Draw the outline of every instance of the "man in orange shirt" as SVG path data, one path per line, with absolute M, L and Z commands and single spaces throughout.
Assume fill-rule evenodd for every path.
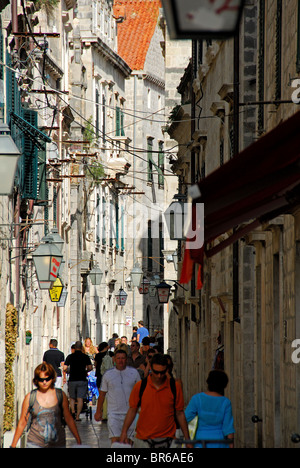
M 151 375 L 148 376 L 146 386 L 141 396 L 141 389 L 142 381 L 138 382 L 134 387 L 130 395 L 129 404 L 130 407 L 125 418 L 120 439 L 120 443 L 128 443 L 127 432 L 135 418 L 140 406 L 141 408 L 136 429 L 136 438 L 134 444 L 134 448 L 169 448 L 175 436 L 176 428 L 175 416 L 183 433 L 185 440 L 189 439 L 188 427 L 184 412 L 184 402 L 182 389 L 180 383 L 175 382 L 176 392 L 176 401 L 174 401 L 174 395 L 170 383 L 170 379 L 167 375 L 168 363 L 167 359 L 162 354 L 157 354 L 153 356 L 151 363 Z

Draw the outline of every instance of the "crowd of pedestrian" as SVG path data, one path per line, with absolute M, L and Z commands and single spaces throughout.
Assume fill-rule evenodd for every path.
M 26 427 L 28 431 L 27 448 L 66 447 L 65 425 L 68 426 L 78 445 L 82 444 L 77 427 L 88 391 L 88 381 L 92 373 L 97 393 L 97 405 L 94 417 L 97 422 L 107 420 L 108 432 L 112 447 L 156 448 L 170 448 L 176 437 L 176 431 L 180 429 L 185 440 L 190 440 L 191 434 L 188 423 L 196 421 L 195 439 L 203 440 L 217 440 L 230 439 L 228 444 L 211 443 L 210 447 L 233 446 L 234 429 L 231 402 L 223 394 L 229 380 L 223 370 L 212 370 L 207 380 L 208 390 L 193 396 L 185 411 L 182 383 L 173 377 L 173 362 L 171 356 L 164 354 L 163 347 L 163 330 L 156 330 L 154 337 L 149 337 L 149 332 L 142 321 L 135 327 L 129 344 L 126 336 L 120 337 L 115 332 L 107 342 L 103 342 L 96 348 L 88 337 L 83 344 L 79 341 L 72 345 L 71 352 L 66 358 L 58 348 L 57 340 L 50 340 L 49 350 L 44 353 L 43 362 L 35 371 L 33 382 L 36 389 L 26 395 L 22 407 L 21 414 L 11 447 L 15 448 Z M 194 448 L 192 441 L 185 446 Z M 200 443 L 195 447 L 201 447 Z

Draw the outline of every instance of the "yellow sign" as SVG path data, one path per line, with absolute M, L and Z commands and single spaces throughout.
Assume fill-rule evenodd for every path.
M 61 278 L 57 278 L 54 283 L 52 289 L 49 290 L 49 293 L 51 302 L 59 302 L 60 300 L 63 288 L 63 285 L 61 280 L 59 279 Z

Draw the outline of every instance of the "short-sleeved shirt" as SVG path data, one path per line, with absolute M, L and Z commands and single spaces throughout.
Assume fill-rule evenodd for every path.
M 60 368 L 61 363 L 64 362 L 65 358 L 63 353 L 59 350 L 56 348 L 52 348 L 45 352 L 43 357 L 43 361 L 53 366 L 53 367 L 57 374 L 57 377 L 61 377 L 62 375 Z
M 127 367 L 121 371 L 114 368 L 107 370 L 104 374 L 102 379 L 100 391 L 106 392 L 108 414 L 120 414 L 125 415 L 129 408 L 129 397 L 134 386 L 140 379 L 138 371 L 131 367 Z
M 65 364 L 66 366 L 70 366 L 70 370 L 69 381 L 85 381 L 87 377 L 87 373 L 86 368 L 87 366 L 92 365 L 90 358 L 85 354 L 78 350 L 71 354 L 66 358 Z
M 142 327 L 138 329 L 137 334 L 137 335 L 141 335 L 139 337 L 139 343 L 142 343 L 143 338 L 147 337 L 149 336 L 149 332 L 147 328 L 143 327 Z
M 198 416 L 198 423 L 196 435 L 196 440 L 221 440 L 230 434 L 235 433 L 234 425 L 231 402 L 226 396 L 214 396 L 203 393 L 199 393 L 192 397 L 185 411 L 186 418 L 189 423 L 195 416 Z M 225 448 L 224 444 L 217 444 L 209 444 L 208 447 L 213 448 Z M 195 446 L 201 448 L 201 444 Z
M 128 357 L 127 362 L 127 366 L 133 367 L 136 369 L 137 369 L 143 364 L 145 364 L 146 358 L 146 356 L 141 354 L 138 354 L 138 355 L 134 361 L 132 357 Z
M 142 440 L 160 438 L 175 438 L 176 424 L 174 414 L 174 396 L 171 389 L 169 377 L 167 378 L 163 385 L 158 389 L 153 385 L 151 376 L 148 377 L 147 385 L 143 393 L 141 401 L 141 408 L 136 429 L 136 438 Z M 175 407 L 176 411 L 183 411 L 184 407 L 184 401 L 182 389 L 180 383 L 176 381 L 176 402 Z M 134 386 L 129 401 L 130 408 L 138 408 L 141 381 Z

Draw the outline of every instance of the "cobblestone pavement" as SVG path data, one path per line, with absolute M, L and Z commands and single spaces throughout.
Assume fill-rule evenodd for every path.
M 107 422 L 98 423 L 94 419 L 94 414 L 97 407 L 92 407 L 92 420 L 89 418 L 87 419 L 85 414 L 81 414 L 81 422 L 76 422 L 77 426 L 82 442 L 82 447 L 97 448 L 110 448 L 110 441 L 108 435 Z M 73 448 L 78 447 L 74 438 L 67 426 L 66 429 L 66 436 L 67 448 Z

